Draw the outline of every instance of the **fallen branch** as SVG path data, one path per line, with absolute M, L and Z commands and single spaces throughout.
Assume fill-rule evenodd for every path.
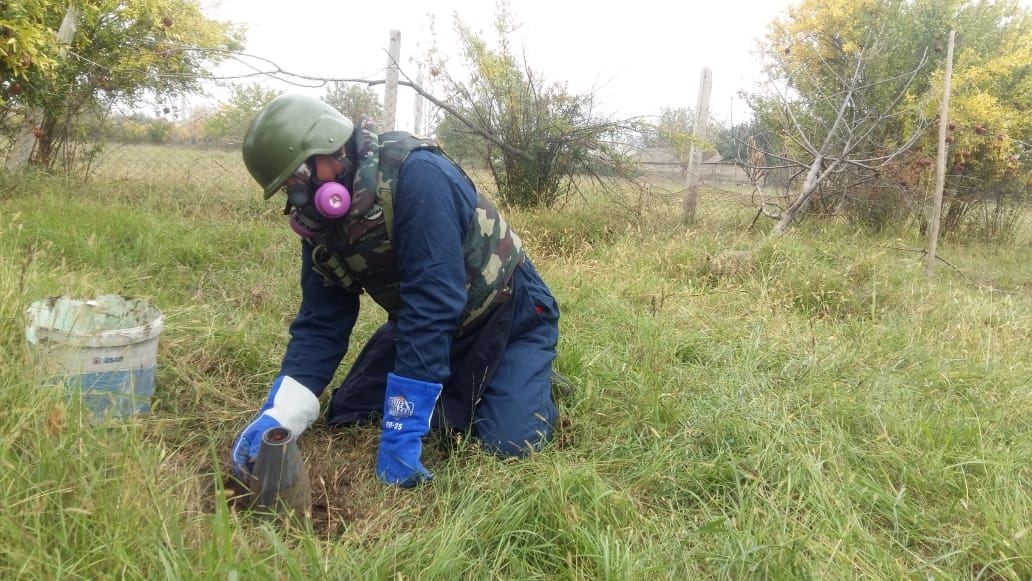
M 966 281 L 971 282 L 971 279 L 961 270 L 940 255 L 936 255 L 936 260 L 941 261 L 960 275 Z M 918 253 L 927 256 L 928 252 L 926 249 L 911 248 L 895 246 L 881 246 L 884 248 L 900 251 Z

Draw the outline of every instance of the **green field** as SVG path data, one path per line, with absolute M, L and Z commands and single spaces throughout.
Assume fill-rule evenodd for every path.
M 429 440 L 425 457 L 436 478 L 430 486 L 408 491 L 382 486 L 373 475 L 378 432 L 374 426 L 332 432 L 318 422 L 300 443 L 315 488 L 314 518 L 303 526 L 289 526 L 234 510 L 219 487 L 230 445 L 260 404 L 276 372 L 297 302 L 297 241 L 274 203 L 247 184 L 233 153 L 215 156 L 155 149 L 140 159 L 108 157 L 88 184 L 54 176 L 0 180 L 0 579 L 457 579 L 801 579 L 1029 579 L 1032 570 L 1032 239 L 1027 231 L 1004 247 L 943 241 L 935 274 L 925 274 L 924 241 L 902 230 L 873 237 L 839 223 L 805 223 L 778 240 L 748 228 L 756 210 L 724 196 L 704 195 L 696 226 L 682 227 L 677 201 L 637 200 L 634 213 L 604 200 L 574 203 L 563 210 L 509 214 L 563 309 L 558 365 L 575 387 L 560 400 L 563 421 L 556 440 L 543 451 L 519 462 L 500 462 L 465 441 Z M 88 297 L 107 292 L 147 298 L 165 313 L 153 413 L 122 424 L 96 426 L 58 390 L 41 388 L 32 353 L 24 341 L 25 310 L 33 300 L 54 295 Z M 358 346 L 384 318 L 367 302 L 352 344 Z M 728 250 L 748 250 L 750 258 L 730 264 L 718 257 Z

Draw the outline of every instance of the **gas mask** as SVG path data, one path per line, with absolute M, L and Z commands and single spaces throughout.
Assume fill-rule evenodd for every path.
M 314 175 L 309 162 L 304 162 L 292 175 L 295 180 L 284 188 L 287 198 L 284 214 L 288 215 L 291 229 L 303 238 L 313 237 L 323 233 L 335 221 L 345 216 L 351 205 L 351 195 L 347 188 L 337 180 L 324 182 Z M 337 178 L 342 181 L 347 179 L 352 163 L 345 157 L 341 156 L 338 160 L 344 163 L 345 171 Z

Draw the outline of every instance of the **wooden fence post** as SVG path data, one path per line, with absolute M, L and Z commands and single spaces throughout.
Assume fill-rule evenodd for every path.
M 702 153 L 697 144 L 700 140 L 705 139 L 709 114 L 709 103 L 712 84 L 712 74 L 709 68 L 703 68 L 700 78 L 700 85 L 688 159 L 689 165 L 686 178 L 686 189 L 684 199 L 683 223 L 688 224 L 694 222 L 698 201 L 698 187 Z
M 384 100 L 384 109 L 381 132 L 393 131 L 395 127 L 397 107 L 397 100 L 399 73 L 400 47 L 400 40 L 401 34 L 400 30 L 391 30 L 389 43 Z
M 947 146 L 946 139 L 948 128 L 948 119 L 955 38 L 956 30 L 951 30 L 949 35 L 944 78 L 944 94 L 940 108 L 938 146 L 935 187 L 931 211 L 931 222 L 929 230 L 929 243 L 926 270 L 927 274 L 933 274 L 936 259 L 937 243 L 940 226 L 947 157 Z

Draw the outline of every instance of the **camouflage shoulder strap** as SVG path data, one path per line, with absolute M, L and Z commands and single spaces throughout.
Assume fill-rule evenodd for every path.
M 408 155 L 417 150 L 426 149 L 437 152 L 441 152 L 440 148 L 434 140 L 426 138 L 420 138 L 406 132 L 396 131 L 380 134 L 379 139 L 379 177 L 380 181 L 377 194 L 377 198 L 384 213 L 385 226 L 388 234 L 388 239 L 393 240 L 393 211 L 394 195 L 401 167 Z
M 384 217 L 384 224 L 387 234 L 388 241 L 394 241 L 394 224 L 393 220 L 394 216 L 393 208 L 394 198 L 394 194 L 393 189 L 389 189 L 378 196 Z

